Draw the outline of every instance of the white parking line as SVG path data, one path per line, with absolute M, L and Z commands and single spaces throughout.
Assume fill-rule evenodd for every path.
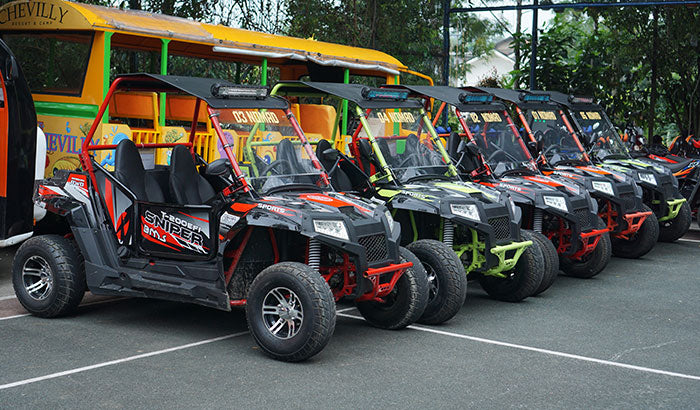
M 689 239 L 681 238 L 682 239 L 678 239 L 678 241 L 688 242 L 699 243 L 700 243 L 700 240 L 693 239 Z
M 0 301 L 8 300 L 12 299 L 16 299 L 17 298 L 13 295 L 8 295 L 10 296 L 4 296 L 0 297 Z
M 120 300 L 129 299 L 126 297 L 119 297 L 117 298 L 108 299 L 104 300 L 100 300 L 81 304 L 80 307 L 90 306 L 95 305 L 106 303 L 120 301 Z M 26 314 L 21 314 L 5 317 L 0 317 L 0 321 L 18 318 L 29 316 L 32 314 L 28 313 L 24 313 Z
M 644 372 L 700 381 L 700 376 L 691 375 L 644 367 L 583 356 L 534 347 L 471 336 L 418 326 L 412 325 L 407 328 L 415 330 L 468 340 L 495 345 L 536 352 L 556 356 L 606 365 L 630 369 Z M 360 316 L 352 315 L 341 312 L 338 316 L 361 320 L 365 320 Z
M 154 356 L 180 350 L 203 345 L 244 335 L 249 331 L 244 331 L 209 339 L 161 350 L 151 352 L 119 359 L 64 371 L 33 378 L 22 380 L 16 382 L 0 385 L 0 390 L 2 390 L 24 385 L 78 373 L 131 361 Z
M 22 314 L 5 317 L 0 317 L 0 321 L 12 319 L 29 316 L 31 314 L 27 313 L 24 313 L 26 314 Z

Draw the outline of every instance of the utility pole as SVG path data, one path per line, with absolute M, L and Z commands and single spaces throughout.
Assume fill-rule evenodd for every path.
M 444 85 L 449 86 L 450 56 L 450 42 L 449 33 L 451 4 L 450 0 L 443 0 L 443 54 L 444 58 L 443 65 L 443 79 Z M 448 110 L 444 110 L 443 117 L 443 127 L 447 128 L 448 122 Z
M 530 90 L 536 90 L 536 79 L 535 72 L 537 57 L 537 38 L 538 30 L 537 32 L 538 18 L 538 0 L 534 0 L 533 3 L 534 8 L 532 9 L 533 13 L 531 45 L 530 75 L 529 84 Z

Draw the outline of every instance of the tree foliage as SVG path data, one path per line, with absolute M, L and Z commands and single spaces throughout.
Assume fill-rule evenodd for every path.
M 659 7 L 655 21 L 652 7 L 629 8 L 591 9 L 583 11 L 566 11 L 558 14 L 539 37 L 536 67 L 537 88 L 580 94 L 592 95 L 601 100 L 617 124 L 622 125 L 629 120 L 656 133 L 663 131 L 696 134 L 700 131 L 700 49 L 700 14 L 698 8 L 680 7 Z M 529 59 L 528 55 L 521 71 L 514 72 L 513 81 L 524 87 L 527 82 Z M 521 47 L 526 50 L 530 45 L 530 36 L 523 34 Z M 652 108 L 653 84 L 655 80 L 658 97 Z M 653 25 L 657 24 L 656 37 Z

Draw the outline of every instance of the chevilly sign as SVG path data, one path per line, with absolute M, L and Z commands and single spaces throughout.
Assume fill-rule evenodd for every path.
M 9 3 L 0 8 L 0 28 L 4 29 L 23 28 L 21 29 L 32 28 L 42 29 L 63 28 L 83 28 L 89 24 L 80 12 L 74 9 L 72 4 L 68 2 L 46 0 L 38 1 L 31 1 L 22 0 Z

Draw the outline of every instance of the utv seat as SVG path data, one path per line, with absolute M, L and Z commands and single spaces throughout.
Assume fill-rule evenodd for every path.
M 339 191 L 353 191 L 353 187 L 350 179 L 346 173 L 338 165 L 334 168 L 337 158 L 331 158 L 324 154 L 324 152 L 333 148 L 328 140 L 320 140 L 317 144 L 316 151 L 316 155 L 324 168 L 329 174 L 333 188 Z
M 285 138 L 280 141 L 277 145 L 276 150 L 276 161 L 286 161 L 291 169 L 288 170 L 292 174 L 299 172 L 304 169 L 304 168 L 300 162 L 296 151 L 291 140 Z
M 215 191 L 207 180 L 198 173 L 191 153 L 184 145 L 178 145 L 172 149 L 169 183 L 173 198 L 177 204 L 184 205 L 199 205 L 203 204 L 215 196 Z
M 135 196 L 137 200 L 151 202 L 165 202 L 163 191 L 154 177 L 145 171 L 141 157 L 135 144 L 128 139 L 120 141 L 115 151 L 115 169 L 114 174 L 115 178 L 130 190 Z

